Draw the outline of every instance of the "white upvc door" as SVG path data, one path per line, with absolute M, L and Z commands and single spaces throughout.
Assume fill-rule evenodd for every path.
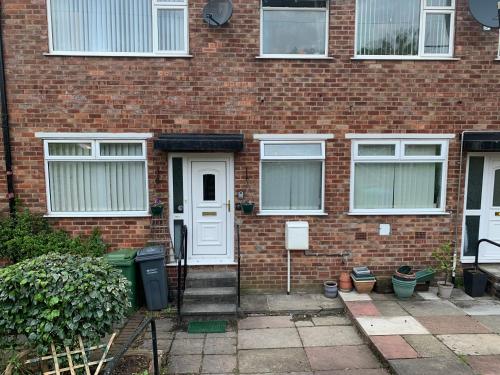
M 189 265 L 206 265 L 229 264 L 234 263 L 234 206 L 232 200 L 234 193 L 234 167 L 232 154 L 217 154 L 171 153 L 169 157 L 170 232 L 174 240 L 174 244 L 178 242 L 180 234 L 179 223 L 187 225 L 188 234 L 187 257 Z M 174 194 L 181 194 L 182 191 L 182 197 L 177 200 Z M 174 160 L 178 170 L 174 173 Z M 181 174 L 178 169 L 182 169 Z
M 485 238 L 495 242 L 500 243 L 500 156 L 489 156 L 485 165 L 485 170 L 483 190 L 483 197 L 484 207 L 480 223 L 480 234 L 479 239 Z M 500 262 L 500 248 L 487 243 L 480 244 L 479 258 L 479 262 Z

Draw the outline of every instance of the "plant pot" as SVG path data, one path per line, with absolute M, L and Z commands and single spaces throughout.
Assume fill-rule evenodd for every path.
M 242 203 L 241 205 L 243 213 L 246 214 L 252 214 L 254 210 L 255 204 L 253 203 Z
M 444 299 L 449 299 L 451 296 L 454 286 L 452 283 L 445 284 L 445 282 L 438 282 L 438 296 Z
M 338 287 L 336 282 L 334 281 L 325 281 L 323 285 L 324 285 L 324 293 L 325 297 L 330 298 L 336 298 L 338 294 Z
M 376 282 L 374 289 L 375 292 L 381 294 L 389 294 L 394 292 L 392 283 L 392 279 L 391 276 L 375 276 Z
M 464 281 L 464 289 L 467 294 L 472 297 L 480 297 L 484 295 L 487 283 L 487 275 L 478 270 L 472 269 L 468 269 L 463 271 Z
M 414 273 L 409 273 L 409 274 L 398 272 L 400 271 L 396 271 L 394 274 L 394 277 L 399 280 L 404 281 L 411 281 L 416 280 L 416 274 Z
M 363 294 L 367 294 L 371 292 L 376 282 L 376 280 L 375 279 L 371 280 L 357 280 L 353 279 L 354 285 L 355 288 L 358 293 Z
M 353 286 L 351 278 L 348 272 L 342 272 L 339 279 L 339 287 L 340 291 L 345 292 L 350 292 L 353 288 Z
M 153 216 L 157 217 L 162 216 L 164 207 L 162 206 L 152 206 L 151 208 L 151 212 L 152 216 Z
M 410 298 L 413 294 L 416 284 L 416 280 L 411 280 L 405 281 L 399 280 L 393 276 L 392 280 L 394 291 L 396 295 L 399 299 L 406 299 Z

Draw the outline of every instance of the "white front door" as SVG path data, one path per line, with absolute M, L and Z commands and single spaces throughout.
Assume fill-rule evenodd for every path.
M 233 247 L 234 237 L 234 216 L 232 200 L 234 193 L 234 175 L 233 154 L 227 154 L 203 153 L 205 154 L 186 153 L 180 154 L 174 153 L 169 155 L 170 223 L 170 231 L 176 249 L 180 247 L 181 231 L 182 225 L 186 225 L 188 233 L 187 255 L 188 265 L 205 265 L 228 264 L 234 263 Z
M 480 223 L 480 239 L 485 238 L 495 242 L 500 243 L 500 156 L 488 157 L 489 159 L 485 166 L 484 186 L 483 197 L 485 206 L 483 212 Z M 500 262 L 500 248 L 487 243 L 480 244 L 479 262 Z
M 227 176 L 227 163 L 224 161 L 191 161 L 191 191 L 192 213 L 193 228 L 192 233 L 192 256 L 201 258 L 212 257 L 225 257 L 227 254 L 227 233 L 228 211 Z

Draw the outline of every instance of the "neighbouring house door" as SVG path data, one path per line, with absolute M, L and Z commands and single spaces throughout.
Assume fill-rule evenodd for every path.
M 500 157 L 492 157 L 488 166 L 485 172 L 485 209 L 483 215 L 480 231 L 481 238 L 486 238 L 495 242 L 500 243 Z M 480 244 L 480 262 L 500 262 L 500 248 L 487 243 Z
M 192 254 L 194 257 L 199 256 L 225 256 L 227 253 L 227 221 L 228 207 L 227 184 L 227 166 L 225 161 L 191 161 L 192 203 L 193 228 L 192 235 Z
M 477 244 L 478 240 L 485 238 L 500 243 L 500 153 L 486 153 L 484 154 L 474 154 L 470 155 L 468 160 L 467 185 L 467 192 L 465 202 L 465 209 L 463 233 L 463 243 L 462 262 L 467 263 L 473 262 L 475 257 Z M 500 263 L 500 248 L 487 243 L 481 243 L 479 251 L 479 256 L 478 261 L 481 263 Z

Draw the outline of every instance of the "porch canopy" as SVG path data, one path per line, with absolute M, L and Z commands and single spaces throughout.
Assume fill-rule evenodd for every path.
M 198 152 L 204 151 L 233 152 L 238 152 L 243 150 L 244 140 L 243 134 L 198 134 L 188 133 L 178 134 L 164 134 L 159 136 L 154 142 L 154 149 L 173 152 L 187 152 L 191 151 Z
M 500 151 L 500 132 L 465 132 L 463 136 L 463 147 L 464 151 L 473 152 Z

